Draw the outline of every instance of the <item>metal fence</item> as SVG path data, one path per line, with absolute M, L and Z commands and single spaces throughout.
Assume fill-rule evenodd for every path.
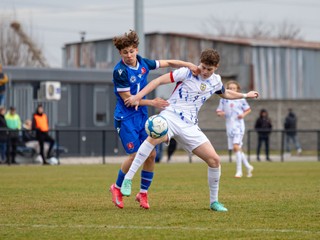
M 124 151 L 120 140 L 117 133 L 114 129 L 71 129 L 65 130 L 58 129 L 50 131 L 50 134 L 55 138 L 55 157 L 59 160 L 60 157 L 102 157 L 102 164 L 106 164 L 106 157 L 113 156 L 123 156 L 127 154 Z M 297 134 L 305 154 L 316 155 L 317 160 L 320 161 L 320 130 L 297 130 Z M 219 154 L 226 152 L 228 154 L 226 130 L 222 129 L 202 129 L 214 146 L 217 151 L 221 151 Z M 278 154 L 281 160 L 284 161 L 285 145 L 285 137 L 286 131 L 282 130 L 272 130 L 270 137 L 270 150 L 273 155 Z M 247 150 L 249 161 L 252 156 L 252 152 L 257 146 L 257 134 L 255 130 L 249 129 L 245 136 L 243 148 Z M 20 153 L 24 151 L 28 152 L 28 148 L 19 148 Z M 0 132 L 6 131 L 9 141 L 9 132 L 12 130 L 0 130 Z M 23 146 L 23 142 L 21 139 L 18 146 Z M 229 159 L 231 162 L 231 154 L 229 151 Z M 20 138 L 22 135 L 22 130 L 20 130 Z

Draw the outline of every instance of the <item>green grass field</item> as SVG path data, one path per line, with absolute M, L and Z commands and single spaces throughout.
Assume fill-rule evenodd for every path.
M 192 163 L 160 164 L 156 166 L 156 173 L 149 195 L 151 208 L 148 210 L 140 209 L 133 196 L 125 199 L 125 208 L 121 210 L 116 208 L 111 201 L 111 196 L 107 189 L 115 179 L 119 168 L 119 164 L 97 165 L 24 166 L 0 166 L 0 239 L 320 239 L 320 162 L 301 162 L 269 163 L 254 163 L 254 178 L 234 179 L 235 163 L 223 163 L 219 199 L 230 211 L 226 213 L 209 211 L 209 192 L 207 182 L 207 166 L 202 163 Z M 140 177 L 136 176 L 133 183 L 133 193 L 138 192 Z

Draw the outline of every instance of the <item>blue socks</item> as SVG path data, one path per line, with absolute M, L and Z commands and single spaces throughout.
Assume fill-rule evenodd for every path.
M 121 169 L 120 169 L 118 173 L 118 177 L 116 182 L 116 186 L 120 188 L 121 188 L 123 180 L 124 180 L 125 174 L 126 173 L 123 173 Z
M 154 174 L 153 172 L 150 172 L 143 170 L 141 172 L 141 191 L 139 192 L 147 192 L 149 187 L 150 187 Z

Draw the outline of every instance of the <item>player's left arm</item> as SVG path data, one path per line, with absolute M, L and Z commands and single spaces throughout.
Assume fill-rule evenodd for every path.
M 221 97 L 227 99 L 236 99 L 247 98 L 252 99 L 257 98 L 259 97 L 259 93 L 256 91 L 251 91 L 247 93 L 241 93 L 227 89 L 222 93 L 218 95 Z
M 242 114 L 238 115 L 238 118 L 241 119 L 245 118 L 251 111 L 251 108 L 249 108 L 245 110 Z

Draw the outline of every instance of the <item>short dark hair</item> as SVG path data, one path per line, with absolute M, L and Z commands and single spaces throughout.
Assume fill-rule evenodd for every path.
M 202 51 L 200 58 L 200 62 L 210 66 L 214 66 L 217 67 L 219 63 L 220 59 L 220 56 L 218 52 L 214 49 L 204 49 L 206 50 Z

